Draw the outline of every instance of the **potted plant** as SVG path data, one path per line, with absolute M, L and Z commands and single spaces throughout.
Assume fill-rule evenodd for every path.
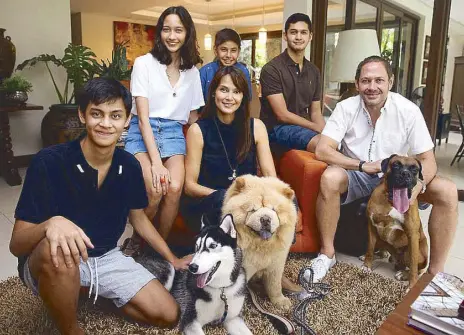
M 34 66 L 38 63 L 44 63 L 47 69 L 58 97 L 59 104 L 51 105 L 49 111 L 42 120 L 41 131 L 42 139 L 44 147 L 54 144 L 65 142 L 77 138 L 85 128 L 80 123 L 77 112 L 77 105 L 73 104 L 75 92 L 83 86 L 85 82 L 94 77 L 100 68 L 95 58 L 95 54 L 87 47 L 80 45 L 75 45 L 70 43 L 64 51 L 64 57 L 58 58 L 54 55 L 45 54 L 26 60 L 17 66 L 17 70 L 22 70 L 28 67 Z M 64 87 L 60 89 L 50 68 L 51 64 L 65 69 L 67 75 Z M 69 88 L 72 83 L 72 89 Z
M 117 44 L 112 53 L 112 59 L 111 61 L 107 59 L 108 64 L 103 60 L 101 60 L 101 64 L 99 64 L 97 74 L 102 77 L 111 78 L 122 82 L 130 80 L 132 70 L 129 66 L 126 55 L 126 49 L 124 44 Z
M 75 92 L 96 75 L 107 77 L 122 81 L 130 79 L 131 69 L 128 68 L 128 64 L 126 56 L 126 50 L 123 44 L 117 45 L 113 51 L 112 56 L 112 60 L 102 61 L 100 65 L 96 59 L 96 55 L 92 52 L 90 48 L 80 45 L 75 45 L 70 43 L 64 51 L 64 55 L 61 59 L 53 55 L 45 54 L 26 60 L 17 66 L 17 70 L 22 70 L 28 67 L 34 66 L 40 62 L 45 64 L 58 97 L 59 104 L 50 105 L 50 110 L 43 119 L 41 133 L 44 146 L 65 142 L 77 138 L 85 128 L 80 123 L 77 112 L 77 105 L 73 104 Z M 58 67 L 64 67 L 67 75 L 65 86 L 60 89 L 50 69 L 50 63 Z M 69 89 L 72 83 L 73 88 Z
M 23 104 L 27 101 L 28 97 L 27 93 L 32 92 L 32 84 L 28 80 L 21 76 L 17 75 L 5 79 L 0 83 L 1 100 L 8 104 Z

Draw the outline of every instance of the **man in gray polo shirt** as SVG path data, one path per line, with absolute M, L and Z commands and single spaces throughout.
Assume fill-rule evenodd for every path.
M 287 49 L 264 66 L 261 72 L 260 78 L 263 100 L 261 110 L 261 118 L 268 130 L 270 142 L 279 144 L 290 149 L 296 149 L 314 152 L 322 130 L 325 125 L 321 110 L 321 81 L 319 69 L 304 57 L 306 47 L 312 38 L 312 24 L 308 15 L 300 13 L 294 13 L 287 19 L 283 36 L 288 45 Z

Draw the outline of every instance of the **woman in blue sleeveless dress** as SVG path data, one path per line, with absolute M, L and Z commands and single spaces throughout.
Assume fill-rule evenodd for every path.
M 184 187 L 185 195 L 182 200 L 181 211 L 188 226 L 195 232 L 200 230 L 200 216 L 205 213 L 211 223 L 219 222 L 225 192 L 236 177 L 246 174 L 257 175 L 258 163 L 262 176 L 277 176 L 268 142 L 267 130 L 261 120 L 250 117 L 249 103 L 250 95 L 247 80 L 241 70 L 233 66 L 220 68 L 211 82 L 207 103 L 201 115 L 201 119 L 191 126 L 187 134 L 186 178 Z

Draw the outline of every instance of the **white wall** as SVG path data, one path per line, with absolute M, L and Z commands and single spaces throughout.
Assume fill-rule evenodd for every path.
M 102 14 L 88 13 L 80 13 L 81 17 L 81 22 L 82 44 L 92 49 L 92 50 L 96 55 L 98 60 L 103 59 L 111 59 L 111 55 L 113 48 L 113 21 L 119 21 L 143 24 L 156 25 L 157 21 L 157 17 L 151 20 L 137 20 L 132 18 L 111 16 Z M 214 58 L 213 51 L 204 51 L 204 36 L 208 31 L 207 25 L 196 24 L 197 37 L 200 47 L 200 53 L 205 64 Z M 214 41 L 214 32 L 212 29 L 211 33 Z
M 14 0 L 14 1 L 1 1 L 0 20 L 0 27 L 7 29 L 6 34 L 10 36 L 16 47 L 17 55 L 16 65 L 27 59 L 43 53 L 54 54 L 58 57 L 62 57 L 66 46 L 71 40 L 70 17 L 70 1 L 56 0 Z M 42 63 L 33 68 L 22 71 L 23 75 L 32 82 L 34 91 L 29 94 L 29 102 L 35 104 L 44 106 L 44 111 L 26 111 L 10 113 L 10 118 L 13 148 L 15 156 L 33 154 L 42 148 L 40 133 L 40 127 L 42 119 L 51 104 L 59 102 L 46 68 Z M 63 70 L 56 70 L 54 67 L 53 72 L 57 74 L 58 87 L 64 87 L 65 74 Z

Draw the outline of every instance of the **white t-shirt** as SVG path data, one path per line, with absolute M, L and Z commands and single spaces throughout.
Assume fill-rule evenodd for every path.
M 368 161 L 375 161 L 387 158 L 393 154 L 403 155 L 403 156 L 420 154 L 433 149 L 434 145 L 422 114 L 417 105 L 397 93 L 389 92 L 388 97 L 374 128 L 370 117 L 360 96 L 351 97 L 337 104 L 322 133 L 323 134 L 342 144 L 342 151 L 346 156 L 356 159 Z
M 179 79 L 173 88 L 166 74 L 166 65 L 162 64 L 148 52 L 147 54 L 136 58 L 132 71 L 130 87 L 133 97 L 144 97 L 148 99 L 149 109 L 149 117 L 155 117 L 178 121 L 184 124 L 188 121 L 190 111 L 200 108 L 204 103 L 200 77 L 198 69 L 194 66 L 190 69 L 181 71 Z M 136 105 L 134 101 L 131 113 L 137 115 Z

